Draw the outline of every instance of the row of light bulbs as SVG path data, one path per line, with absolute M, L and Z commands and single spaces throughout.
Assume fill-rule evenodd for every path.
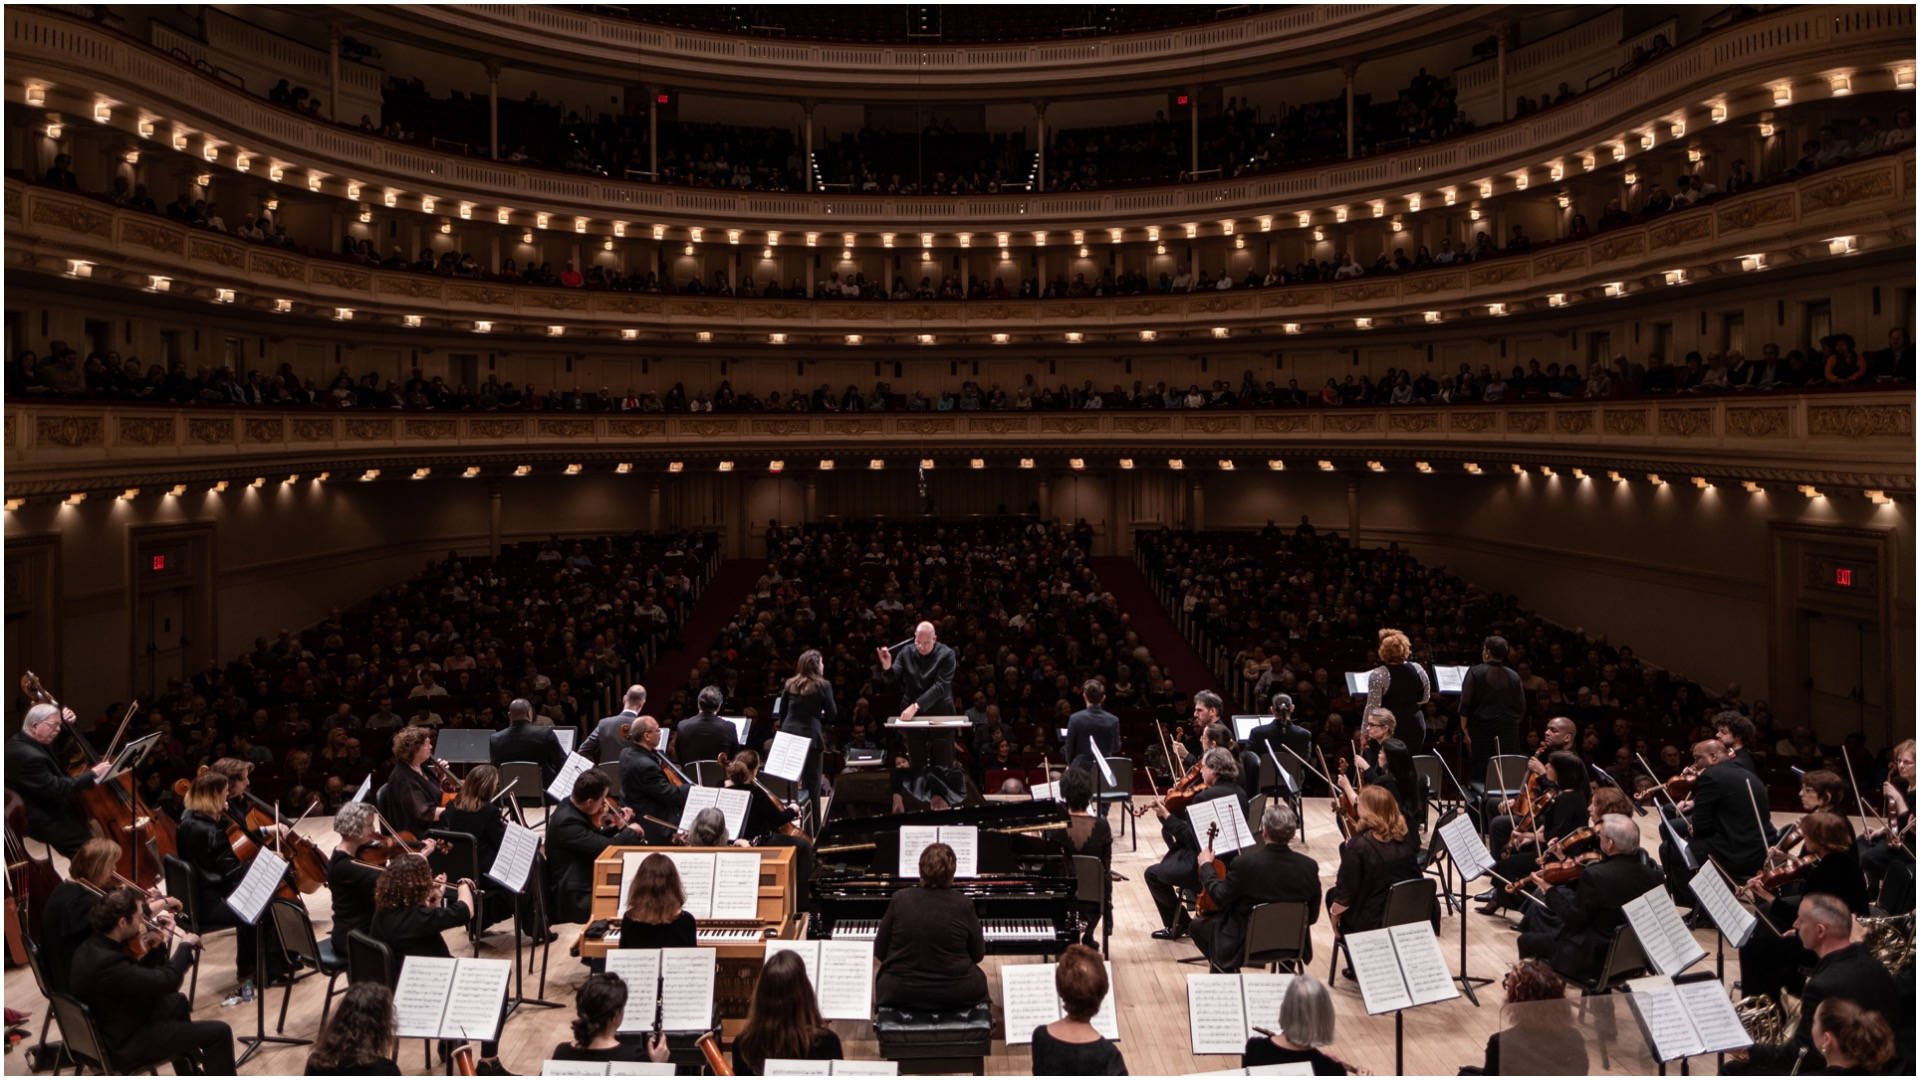
M 1630 150 L 1650 150 L 1660 137 L 1684 139 L 1688 125 L 1683 111 L 1577 157 L 1582 172 L 1596 171 L 1603 151 L 1615 162 L 1624 161 Z M 382 205 L 398 210 L 401 198 L 418 199 L 419 212 L 437 214 L 443 201 L 455 205 L 459 219 L 472 220 L 480 207 L 474 202 L 442 199 L 428 194 L 413 196 L 391 187 L 380 190 Z M 220 164 L 224 151 L 231 150 L 229 165 L 241 174 L 253 171 L 256 156 L 237 146 L 228 147 L 203 134 L 200 155 L 207 163 Z M 342 179 L 349 199 L 359 203 L 368 188 L 362 181 L 335 177 L 310 167 L 304 169 L 307 190 L 321 193 L 328 179 Z M 1005 231 L 992 233 L 1004 259 L 1009 256 L 1015 235 L 1030 237 L 1033 248 L 1048 246 L 1049 230 Z M 739 246 L 746 238 L 746 230 L 684 227 L 689 255 L 710 231 L 724 232 L 729 245 Z M 1852 71 L 1828 73 L 1830 92 L 1838 96 L 1850 93 Z M 195 132 L 175 123 L 169 141 L 173 149 L 186 152 Z M 100 96 L 93 106 L 93 120 L 110 124 L 116 102 Z M 1217 221 L 1218 235 L 1236 237 L 1236 247 L 1245 247 L 1239 222 L 1231 218 Z M 158 120 L 143 112 L 135 124 L 141 138 L 158 139 Z M 1775 106 L 1792 103 L 1792 82 L 1782 81 L 1769 86 Z M 48 85 L 34 81 L 25 87 L 26 103 L 44 107 Z M 1914 66 L 1910 63 L 1894 67 L 1896 85 L 1903 90 L 1914 88 Z M 1555 159 L 1538 166 L 1556 183 L 1568 173 L 1567 159 Z M 1313 224 L 1315 212 L 1306 209 L 1293 214 L 1299 228 L 1313 230 L 1316 241 L 1324 238 L 1324 232 Z M 1518 191 L 1528 190 L 1534 170 L 1530 167 L 1504 174 Z M 763 233 L 762 257 L 769 257 L 787 233 L 778 229 Z M 1713 124 L 1727 120 L 1725 99 L 1703 103 Z M 1486 177 L 1470 185 L 1483 200 L 1494 195 L 1496 177 Z M 860 234 L 841 231 L 842 258 L 851 258 Z M 1087 229 L 1067 230 L 1082 257 L 1088 257 Z M 499 205 L 490 211 L 498 225 L 512 225 L 515 209 Z M 267 174 L 272 182 L 285 183 L 289 167 L 269 160 Z M 1408 213 L 1419 213 L 1427 193 L 1412 192 L 1403 197 Z M 1252 218 L 1251 226 L 1264 233 L 1275 229 L 1276 214 Z M 1455 206 L 1463 191 L 1450 185 L 1438 191 L 1446 206 Z M 1377 198 L 1365 204 L 1375 219 L 1387 217 L 1387 200 Z M 1350 219 L 1350 206 L 1340 205 L 1322 212 L 1342 224 Z M 625 238 L 633 224 L 622 219 L 609 222 L 613 238 Z M 1189 240 L 1201 236 L 1201 221 L 1166 227 L 1180 229 Z M 576 215 L 570 219 L 573 234 L 587 235 L 592 220 Z M 891 249 L 908 234 L 885 232 L 878 234 L 883 249 Z M 544 230 L 554 227 L 554 215 L 541 211 L 534 214 L 534 227 Z M 1116 227 L 1103 230 L 1111 244 L 1125 243 L 1129 230 Z M 804 245 L 812 249 L 833 233 L 805 231 Z M 1162 225 L 1144 226 L 1146 242 L 1161 245 Z M 65 130 L 57 118 L 44 125 L 48 138 L 59 139 Z M 936 247 L 936 233 L 918 233 L 923 253 Z M 666 240 L 669 226 L 653 223 L 650 233 L 655 241 Z M 970 248 L 976 233 L 954 233 L 959 248 Z M 363 203 L 357 216 L 363 223 L 371 220 L 371 208 Z M 1762 122 L 1759 131 L 1764 138 L 1773 136 L 1773 124 Z M 201 173 L 195 179 L 203 187 L 211 183 L 211 174 Z M 1571 201 L 1564 191 L 1556 197 L 1563 210 Z M 1689 150 L 1690 161 L 1701 159 L 1698 147 Z M 451 233 L 452 220 L 441 222 L 442 233 Z M 137 162 L 139 150 L 126 153 L 129 163 Z M 1630 169 L 1625 179 L 1630 186 L 1638 179 Z M 1481 213 L 1476 204 L 1469 212 L 1476 221 Z M 523 233 L 523 242 L 532 242 L 532 231 Z M 1402 226 L 1397 215 L 1392 223 L 1397 232 Z M 612 238 L 603 243 L 611 251 Z

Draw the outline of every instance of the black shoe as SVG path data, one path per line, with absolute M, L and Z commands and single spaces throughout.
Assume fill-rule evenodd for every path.
M 1504 907 L 1496 901 L 1489 901 L 1477 909 L 1477 913 L 1488 916 L 1497 916 L 1503 913 Z
M 1496 891 L 1490 888 L 1472 897 L 1472 901 L 1487 905 L 1496 899 Z
M 476 1075 L 487 1075 L 506 1076 L 517 1075 L 510 1072 L 496 1059 L 488 1059 L 476 1062 Z

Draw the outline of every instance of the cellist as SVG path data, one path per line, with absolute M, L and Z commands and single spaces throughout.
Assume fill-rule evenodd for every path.
M 210 768 L 200 773 L 190 785 L 178 831 L 180 857 L 195 869 L 197 923 L 191 928 L 196 934 L 227 926 L 236 926 L 236 981 L 243 981 L 253 973 L 256 957 L 255 926 L 240 924 L 231 909 L 222 901 L 242 882 L 250 863 L 241 859 L 236 846 L 249 848 L 249 858 L 259 850 L 249 843 L 250 836 L 236 832 L 230 836 L 227 825 L 230 781 L 225 772 Z M 267 942 L 267 976 L 270 983 L 287 975 L 284 951 L 277 947 L 277 937 L 270 936 Z M 269 840 L 290 830 L 285 823 L 276 823 L 258 831 L 261 838 Z M 261 920 L 267 934 L 275 934 L 271 920 Z
M 75 775 L 68 774 L 61 756 L 52 751 L 53 744 L 75 719 L 73 712 L 52 704 L 37 704 L 28 710 L 19 731 L 8 739 L 4 756 L 7 787 L 19 794 L 27 809 L 27 836 L 47 844 L 63 856 L 71 857 L 91 837 L 86 821 L 72 806 L 73 796 L 103 780 L 112 765 L 106 759 Z

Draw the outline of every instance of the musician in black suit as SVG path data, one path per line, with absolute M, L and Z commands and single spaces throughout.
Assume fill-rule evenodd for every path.
M 648 844 L 647 838 L 631 826 L 634 816 L 632 809 L 614 809 L 608 796 L 611 784 L 598 770 L 581 773 L 569 801 L 555 809 L 546 822 L 546 855 L 550 872 L 552 898 L 549 907 L 552 923 L 585 922 L 591 917 L 594 860 L 608 846 L 638 846 Z M 613 811 L 620 817 L 620 824 L 599 825 L 604 812 Z
M 81 945 L 94 934 L 90 916 L 95 906 L 115 885 L 115 867 L 122 852 L 120 845 L 111 839 L 97 837 L 83 845 L 70 861 L 68 879 L 51 890 L 45 901 L 40 934 L 41 964 L 49 989 L 68 991 L 73 958 Z M 179 910 L 181 901 L 170 897 L 145 901 L 146 913 L 155 917 L 163 911 Z
M 825 679 L 822 654 L 814 648 L 803 652 L 797 660 L 795 673 L 784 685 L 779 714 L 779 730 L 811 740 L 799 784 L 806 792 L 811 805 L 818 807 L 821 790 L 821 763 L 824 750 L 825 726 L 837 717 L 837 708 L 831 684 Z
M 1299 825 L 1291 808 L 1280 800 L 1267 804 L 1260 823 L 1264 844 L 1241 852 L 1230 862 L 1224 879 L 1217 874 L 1212 850 L 1203 850 L 1196 860 L 1201 887 L 1216 910 L 1191 924 L 1192 938 L 1217 970 L 1230 973 L 1240 970 L 1250 915 L 1256 904 L 1291 900 L 1307 904 L 1307 925 L 1317 924 L 1321 902 L 1321 888 L 1316 860 L 1289 847 Z M 1311 961 L 1310 938 L 1308 950 L 1301 960 Z
M 1106 693 L 1104 685 L 1097 677 L 1084 682 L 1082 692 L 1087 707 L 1072 714 L 1068 722 L 1069 766 L 1083 768 L 1099 776 L 1094 750 L 1096 746 L 1101 755 L 1110 758 L 1117 755 L 1119 750 L 1119 719 L 1102 707 Z
M 1196 860 L 1204 844 L 1196 834 L 1186 813 L 1172 814 L 1161 801 L 1152 808 L 1162 823 L 1162 835 L 1168 851 L 1160 862 L 1146 870 L 1144 877 L 1164 926 L 1151 934 L 1158 940 L 1175 940 L 1187 934 L 1190 922 L 1179 895 L 1179 889 L 1198 890 L 1200 881 Z M 1239 765 L 1233 753 L 1225 747 L 1214 746 L 1202 755 L 1199 766 L 1203 787 L 1192 799 L 1193 803 L 1232 798 L 1237 811 L 1244 817 L 1246 802 L 1245 789 L 1239 784 Z
M 636 684 L 629 687 L 624 696 L 622 712 L 599 720 L 594 729 L 577 747 L 577 752 L 597 764 L 617 762 L 629 741 L 620 735 L 620 728 L 641 719 L 647 696 L 644 686 Z
M 678 760 L 691 767 L 695 762 L 716 760 L 720 754 L 732 755 L 740 749 L 738 732 L 731 721 L 721 718 L 718 714 L 724 703 L 724 695 L 718 686 L 707 686 L 700 691 L 697 698 L 698 714 L 680 721 L 674 733 L 672 744 Z
M 1795 937 L 1818 958 L 1803 986 L 1799 1024 L 1792 1041 L 1778 1046 L 1755 1046 L 1744 1065 L 1730 1060 L 1722 1072 L 1777 1076 L 1793 1068 L 1800 1050 L 1806 1050 L 1806 1059 L 1798 1064 L 1800 1074 L 1818 1073 L 1826 1064 L 1812 1040 L 1813 1019 L 1821 1003 L 1830 998 L 1845 999 L 1865 1009 L 1881 1012 L 1896 1033 L 1898 1051 L 1887 1075 L 1911 1075 L 1913 1058 L 1913 993 L 1910 979 L 1903 986 L 1863 944 L 1853 942 L 1853 917 L 1844 902 L 1830 893 L 1810 893 L 1803 897 L 1792 928 Z
M 1275 765 L 1277 771 L 1282 768 L 1282 763 L 1291 760 L 1288 749 L 1301 760 L 1306 760 L 1313 751 L 1312 732 L 1292 720 L 1295 706 L 1290 694 L 1276 693 L 1271 702 L 1273 720 L 1257 726 L 1248 734 L 1247 745 L 1255 754 L 1264 757 L 1270 752 L 1278 756 Z M 1266 793 L 1270 795 L 1279 793 L 1277 789 Z
M 197 935 L 184 933 L 170 956 L 164 947 L 164 938 L 149 937 L 152 946 L 140 962 L 133 959 L 127 945 L 148 930 L 143 920 L 143 898 L 137 889 L 121 888 L 100 899 L 89 916 L 94 933 L 75 953 L 71 976 L 72 994 L 89 1008 L 102 1040 L 123 1066 L 134 1069 L 171 1059 L 178 1074 L 235 1075 L 232 1028 L 222 1021 L 192 1021 L 190 1004 L 177 988 L 201 945 Z M 170 925 L 170 916 L 161 916 L 161 925 Z
M 1731 759 L 1749 772 L 1756 774 L 1760 771 L 1750 746 L 1755 737 L 1756 729 L 1752 720 L 1736 710 L 1728 709 L 1717 714 L 1714 719 L 1716 737 L 1726 748 Z
M 912 642 L 896 649 L 881 647 L 877 651 L 884 678 L 900 686 L 904 704 L 898 719 L 909 722 L 921 714 L 948 715 L 954 711 L 952 684 L 958 661 L 953 649 L 938 642 L 933 624 L 924 620 L 916 626 Z M 909 765 L 903 770 L 896 768 L 891 778 L 894 813 L 904 812 L 906 794 L 938 811 L 963 802 L 967 793 L 964 775 L 952 766 L 953 738 L 946 732 L 909 731 L 904 739 Z
M 64 856 L 72 856 L 90 837 L 86 822 L 72 804 L 73 796 L 93 786 L 109 772 L 112 762 L 104 760 L 75 775 L 68 775 L 63 759 L 51 749 L 74 715 L 51 704 L 40 704 L 28 709 L 20 730 L 7 740 L 4 757 L 6 787 L 19 795 L 27 810 L 27 836 L 42 841 Z
M 1531 829 L 1511 833 L 1507 849 L 1496 853 L 1498 858 L 1492 869 L 1493 880 L 1517 881 L 1534 873 L 1544 861 L 1549 844 L 1586 825 L 1591 794 L 1587 764 L 1570 750 L 1551 754 L 1548 765 L 1553 783 L 1538 800 L 1545 805 L 1532 814 Z M 1498 914 L 1503 908 L 1527 903 L 1523 898 L 1497 886 L 1479 911 L 1483 914 Z
M 687 786 L 674 784 L 665 771 L 671 767 L 658 748 L 663 736 L 658 724 L 650 717 L 642 717 L 635 723 L 639 726 L 629 733 L 629 742 L 620 755 L 621 801 L 637 818 L 651 817 L 677 824 L 686 799 Z M 636 827 L 654 843 L 671 843 L 671 830 L 651 822 L 643 822 Z
M 566 761 L 567 754 L 553 729 L 532 724 L 533 710 L 531 703 L 525 699 L 513 699 L 508 707 L 509 725 L 489 737 L 490 761 L 496 766 L 511 762 L 531 762 L 540 764 L 543 784 L 551 784 Z
M 1678 804 L 1679 817 L 1668 816 L 1663 834 L 1660 860 L 1668 875 L 1667 885 L 1677 904 L 1692 906 L 1694 899 L 1687 883 L 1693 874 L 1671 836 L 1672 832 L 1688 840 L 1696 866 L 1703 866 L 1710 857 L 1737 881 L 1743 881 L 1762 868 L 1768 841 L 1760 826 L 1770 813 L 1767 791 L 1759 777 L 1735 762 L 1718 739 L 1707 739 L 1693 745 L 1693 761 L 1699 772 L 1693 797 Z
M 1598 825 L 1601 860 L 1586 867 L 1569 888 L 1549 888 L 1537 873 L 1530 875 L 1532 888 L 1545 899 L 1562 926 L 1558 934 L 1532 930 L 1521 935 L 1518 944 L 1520 958 L 1547 958 L 1554 969 L 1566 977 L 1585 982 L 1598 974 L 1612 939 L 1626 921 L 1622 905 L 1662 883 L 1663 872 L 1640 856 L 1640 830 L 1631 818 L 1618 814 L 1605 814 Z

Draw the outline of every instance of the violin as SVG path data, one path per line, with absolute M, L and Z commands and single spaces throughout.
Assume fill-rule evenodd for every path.
M 1202 888 L 1197 891 L 1196 909 L 1202 916 L 1209 915 L 1219 910 L 1206 889 Z M 1218 879 L 1225 880 L 1227 869 L 1225 861 L 1217 857 L 1210 863 Z M 1211 851 L 1217 837 L 1218 825 L 1210 822 L 1204 849 Z
M 1599 852 L 1590 852 L 1576 857 L 1544 864 L 1536 871 L 1536 875 L 1549 886 L 1568 884 L 1577 879 L 1587 866 L 1600 860 L 1601 856 Z M 1517 894 L 1530 882 L 1531 876 L 1509 882 L 1504 888 L 1508 894 Z
M 1548 849 L 1564 856 L 1572 855 L 1571 849 L 1590 843 L 1598 842 L 1598 826 L 1588 825 L 1574 830 L 1558 840 L 1549 842 Z
M 1759 887 L 1770 893 L 1777 893 L 1787 884 L 1805 877 L 1812 867 L 1819 861 L 1818 857 L 1803 856 L 1790 859 L 1781 865 L 1771 870 L 1766 870 L 1754 875 Z
M 1648 801 L 1658 794 L 1664 794 L 1670 802 L 1677 802 L 1690 798 L 1697 784 L 1698 773 L 1692 766 L 1688 766 L 1663 783 L 1650 787 L 1635 797 L 1640 801 Z

